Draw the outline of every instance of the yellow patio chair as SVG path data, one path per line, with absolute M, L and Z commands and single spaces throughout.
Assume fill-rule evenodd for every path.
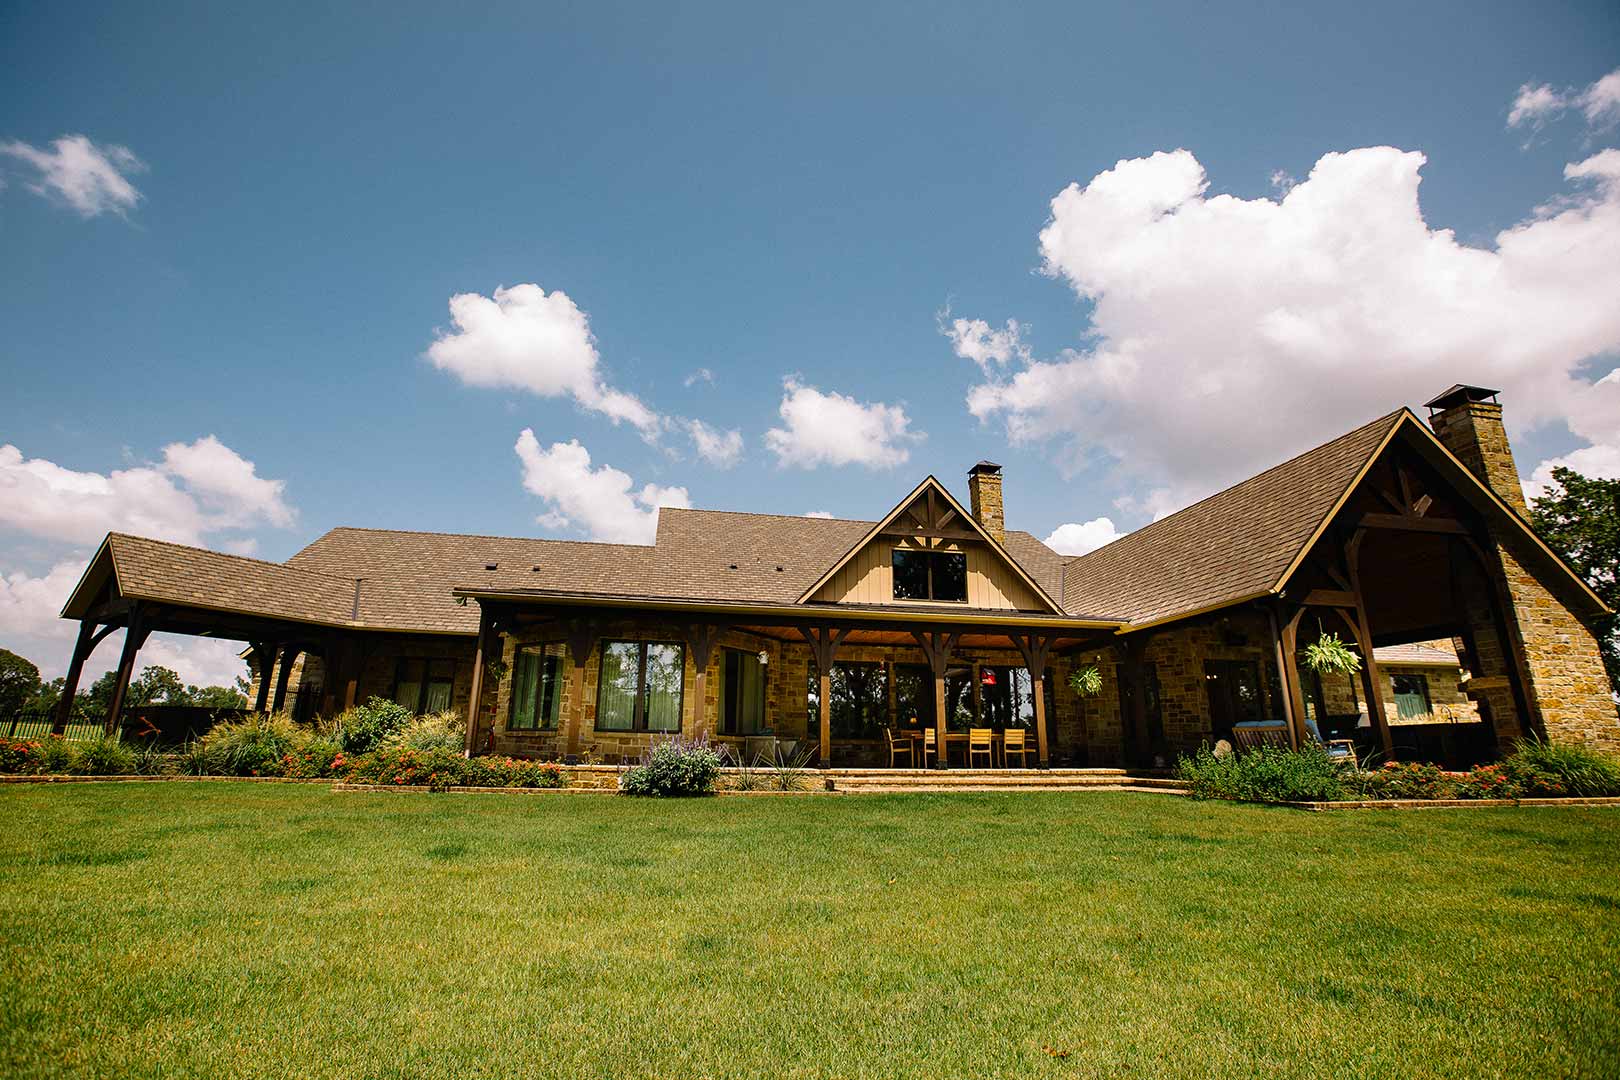
M 1004 768 L 1010 766 L 1010 758 L 1016 754 L 1021 768 L 1027 767 L 1027 756 L 1035 751 L 1027 744 L 1025 730 L 1021 728 L 1009 728 L 1003 732 L 1002 759 Z
M 908 767 L 915 767 L 914 754 L 914 749 L 910 736 L 903 734 L 901 738 L 897 739 L 894 729 L 885 729 L 889 753 L 889 768 L 897 768 L 897 759 L 903 756 Z
M 994 768 L 994 733 L 992 729 L 973 728 L 969 730 L 967 767 L 972 768 L 976 758 L 982 755 L 985 760 L 986 767 Z

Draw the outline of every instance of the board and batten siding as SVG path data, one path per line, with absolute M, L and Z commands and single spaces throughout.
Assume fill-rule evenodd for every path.
M 990 549 L 974 544 L 947 544 L 938 550 L 965 551 L 967 558 L 968 607 L 995 610 L 1043 610 L 1043 605 L 1010 567 Z M 891 543 L 874 543 L 861 551 L 815 594 L 813 599 L 825 602 L 873 604 L 906 604 L 893 598 L 892 550 L 898 545 Z

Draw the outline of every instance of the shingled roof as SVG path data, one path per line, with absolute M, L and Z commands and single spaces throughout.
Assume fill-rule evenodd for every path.
M 1105 615 L 1140 625 L 1261 596 L 1274 588 L 1407 413 L 1404 409 L 1382 417 L 1065 564 L 1063 597 L 1066 609 Z

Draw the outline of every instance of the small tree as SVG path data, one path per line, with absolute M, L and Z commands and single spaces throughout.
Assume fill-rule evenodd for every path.
M 1543 495 L 1533 501 L 1530 521 L 1546 542 L 1565 559 L 1611 609 L 1620 609 L 1620 479 L 1593 479 L 1563 467 L 1553 469 L 1553 484 Z M 1614 692 L 1620 695 L 1620 618 L 1608 614 L 1591 622 Z
M 8 650 L 0 649 L 0 716 L 8 716 L 22 711 L 39 693 L 41 682 L 38 669 L 32 662 Z

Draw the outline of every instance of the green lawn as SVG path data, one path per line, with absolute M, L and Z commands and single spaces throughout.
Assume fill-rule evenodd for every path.
M 337 794 L 317 785 L 173 784 L 0 787 L 1 1075 L 217 1077 L 690 1077 L 1613 1076 L 1620 1073 L 1620 811 L 1592 808 L 1311 814 L 1135 794 L 926 795 L 659 802 L 565 796 Z

